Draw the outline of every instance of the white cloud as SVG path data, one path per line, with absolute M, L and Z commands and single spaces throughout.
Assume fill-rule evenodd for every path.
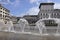
M 7 0 L 0 0 L 0 3 L 3 4 L 8 4 Z
M 30 8 L 27 12 L 23 13 L 21 13 L 20 15 L 16 15 L 22 17 L 25 15 L 38 15 L 39 9 L 38 7 L 34 7 Z
M 30 3 L 38 2 L 40 0 L 30 0 Z
M 39 5 L 39 2 L 42 0 L 30 0 L 30 3 L 37 3 L 35 4 Z
M 37 15 L 39 11 L 39 8 L 37 7 L 33 7 L 29 9 L 26 13 L 29 15 Z
M 8 4 L 10 4 L 14 7 L 17 7 L 18 8 L 20 4 L 20 0 L 16 0 L 13 2 L 12 2 L 8 0 Z
M 0 3 L 3 4 L 7 5 L 8 4 L 13 6 L 14 7 L 19 7 L 20 3 L 19 5 L 20 1 L 21 0 L 16 0 L 12 2 L 10 1 L 12 0 L 0 0 Z
M 55 3 L 54 8 L 56 9 L 60 9 L 60 3 Z
M 53 2 L 53 0 L 47 0 L 47 2 Z
M 53 0 L 30 0 L 30 3 L 36 3 L 38 6 L 40 3 L 41 2 L 53 2 Z
M 22 13 L 19 15 L 17 16 L 24 17 L 22 16 L 27 15 L 27 13 Z

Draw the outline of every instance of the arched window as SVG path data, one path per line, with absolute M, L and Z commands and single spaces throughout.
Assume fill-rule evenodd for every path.
M 55 18 L 55 13 L 52 13 L 51 16 L 51 18 Z

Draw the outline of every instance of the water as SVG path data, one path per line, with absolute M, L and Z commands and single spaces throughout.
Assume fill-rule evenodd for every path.
M 0 39 L 3 40 L 38 40 L 36 39 L 41 40 L 46 40 L 50 39 L 55 40 L 56 37 L 56 40 L 58 39 L 59 40 L 60 34 L 60 24 L 59 19 L 53 18 L 48 17 L 50 18 L 46 19 L 42 19 L 37 22 L 36 21 L 36 26 L 29 26 L 29 22 L 28 24 L 27 20 L 23 19 L 20 19 L 18 23 L 19 24 L 15 24 L 13 25 L 12 21 L 10 21 L 6 24 L 5 25 L 3 21 L 0 22 L 1 27 L 0 28 Z M 58 26 L 55 27 L 55 26 L 50 27 L 52 26 L 48 26 L 46 27 L 44 23 L 44 20 L 54 20 L 56 24 L 57 22 Z M 52 39 L 52 37 L 53 37 L 53 38 Z
M 29 26 L 29 22 L 28 24 L 27 20 L 23 19 L 20 19 L 18 23 L 18 24 L 13 25 L 11 21 L 9 22 L 7 23 L 9 24 L 4 25 L 7 27 L 3 30 L 7 30 L 8 32 L 21 33 L 34 34 L 41 34 L 39 35 L 48 34 L 59 34 L 60 32 L 60 24 L 59 19 L 49 18 L 47 19 L 42 19 L 37 22 L 36 21 L 36 26 Z M 59 25 L 55 27 L 56 26 L 50 27 L 51 26 L 46 27 L 44 23 L 44 20 L 53 20 Z

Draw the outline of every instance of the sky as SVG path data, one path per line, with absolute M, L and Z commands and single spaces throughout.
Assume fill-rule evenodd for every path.
M 1 4 L 6 8 L 10 10 L 10 14 L 16 16 L 20 17 L 18 16 L 30 15 L 37 15 L 39 11 L 39 7 L 40 3 L 45 2 L 51 2 L 55 3 L 54 8 L 56 9 L 60 9 L 60 0 L 0 0 L 0 4 Z

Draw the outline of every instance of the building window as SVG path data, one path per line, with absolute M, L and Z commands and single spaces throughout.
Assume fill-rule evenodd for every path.
M 4 10 L 4 9 L 3 8 L 3 10 Z
M 3 11 L 3 13 L 4 13 L 4 12 Z
M 42 12 L 41 15 L 42 17 Z
M 51 15 L 52 19 L 53 18 L 55 17 L 53 12 Z
M 7 14 L 6 12 L 5 14 Z
M 7 24 L 7 21 L 5 21 L 5 24 Z
M 46 13 L 45 12 L 45 17 L 48 18 L 48 14 Z
M 58 18 L 59 14 L 58 13 L 54 13 L 53 16 L 54 18 Z
M 0 12 L 2 12 L 1 10 Z
M 4 18 L 4 15 L 3 16 Z
M 0 9 L 2 9 L 1 7 Z
M 45 16 L 45 13 L 43 13 L 43 16 Z

